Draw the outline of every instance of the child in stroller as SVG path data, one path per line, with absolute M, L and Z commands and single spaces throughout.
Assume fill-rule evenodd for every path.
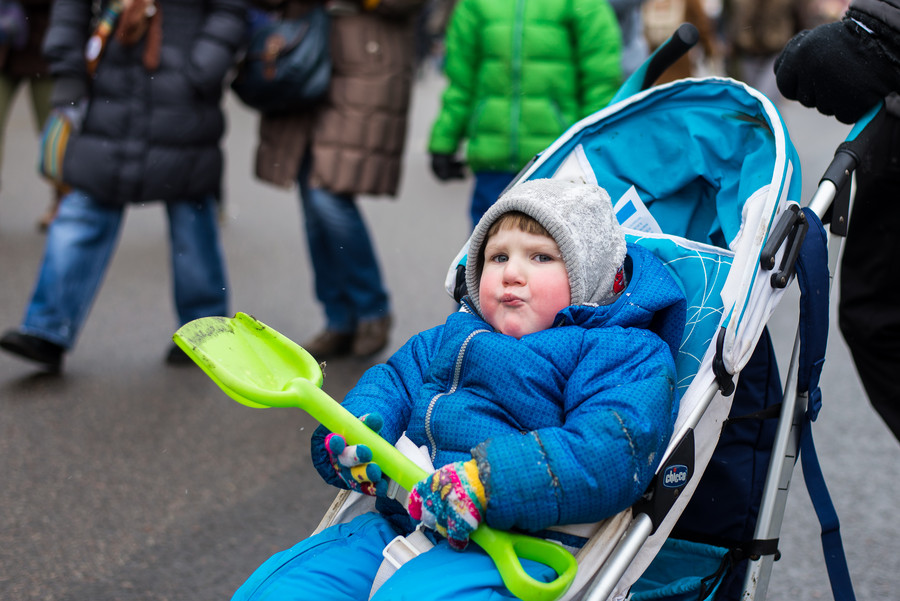
M 538 178 L 511 188 L 482 218 L 469 241 L 467 277 L 469 296 L 445 324 L 416 335 L 384 364 L 369 369 L 342 404 L 393 443 L 405 433 L 417 445 L 424 445 L 437 469 L 410 493 L 408 516 L 398 502 L 383 497 L 386 485 L 363 445 L 344 447 L 343 440 L 320 427 L 313 436 L 312 457 L 319 472 L 330 484 L 378 495 L 377 510 L 329 528 L 270 558 L 239 589 L 233 599 L 359 599 L 368 596 L 386 545 L 399 534 L 408 534 L 419 520 L 440 534 L 429 534 L 435 548 L 403 565 L 378 592 L 375 599 L 494 598 L 508 595 L 490 559 L 480 549 L 464 549 L 470 533 L 482 520 L 499 529 L 518 529 L 546 536 L 549 526 L 597 521 L 632 505 L 645 490 L 669 441 L 678 409 L 674 363 L 686 319 L 683 293 L 660 261 L 647 250 L 626 243 L 605 191 L 594 185 Z M 526 569 L 536 578 L 553 579 L 552 569 L 527 561 Z M 563 543 L 578 546 L 569 535 Z

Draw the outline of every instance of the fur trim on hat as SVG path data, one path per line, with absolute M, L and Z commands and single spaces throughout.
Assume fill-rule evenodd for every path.
M 477 309 L 481 311 L 479 296 L 480 267 L 477 262 L 488 231 L 493 223 L 505 213 L 517 211 L 528 215 L 540 223 L 557 243 L 569 276 L 572 304 L 600 304 L 614 296 L 613 286 L 617 272 L 623 263 L 626 253 L 624 236 L 614 214 L 610 197 L 604 189 L 595 185 L 550 179 L 537 179 L 523 182 L 512 187 L 486 212 L 473 231 L 468 251 L 466 277 L 468 293 Z

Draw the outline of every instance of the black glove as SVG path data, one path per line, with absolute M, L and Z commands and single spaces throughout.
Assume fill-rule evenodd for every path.
M 774 67 L 778 89 L 785 97 L 800 101 L 804 106 L 817 108 L 821 113 L 834 116 L 843 123 L 853 123 L 892 91 L 900 91 L 900 52 L 894 39 L 899 33 L 865 14 L 851 9 L 842 21 L 819 26 L 811 30 L 803 31 L 790 40 L 776 61 Z
M 431 158 L 431 167 L 432 171 L 437 178 L 442 181 L 446 181 L 454 179 L 464 179 L 464 163 L 458 160 L 451 154 L 432 153 Z

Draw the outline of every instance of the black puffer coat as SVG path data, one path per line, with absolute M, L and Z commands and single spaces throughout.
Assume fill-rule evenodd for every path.
M 43 49 L 56 82 L 53 98 L 54 106 L 87 98 L 91 99 L 81 133 L 68 143 L 63 163 L 63 180 L 103 202 L 119 204 L 160 200 L 182 200 L 220 193 L 224 159 L 219 143 L 226 127 L 221 105 L 223 82 L 245 37 L 245 2 L 241 0 L 157 0 L 162 20 L 162 44 L 158 69 L 151 72 L 143 65 L 144 41 L 126 47 L 111 37 L 93 79 L 88 78 L 83 50 L 91 32 L 91 0 L 56 0 Z

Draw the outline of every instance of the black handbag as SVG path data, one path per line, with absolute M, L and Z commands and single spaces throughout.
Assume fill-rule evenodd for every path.
M 331 75 L 331 61 L 329 49 L 330 18 L 323 8 L 318 5 L 305 15 L 296 19 L 269 21 L 253 29 L 246 54 L 231 85 L 232 89 L 246 105 L 264 113 L 286 112 L 307 107 L 324 96 L 328 89 Z

